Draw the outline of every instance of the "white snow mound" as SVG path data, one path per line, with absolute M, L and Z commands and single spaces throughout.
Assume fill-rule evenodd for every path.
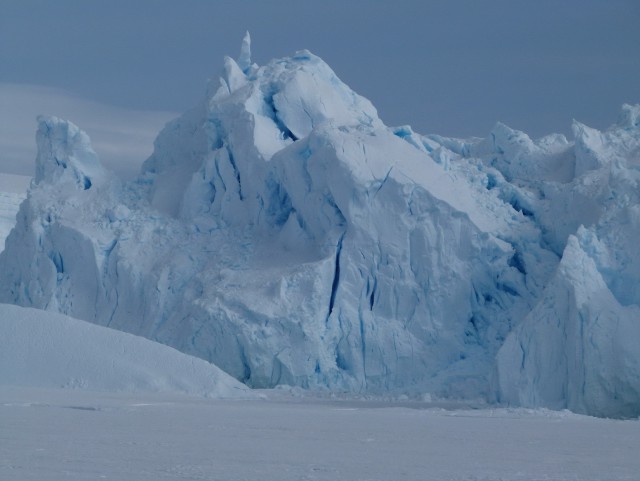
M 62 315 L 29 308 L 0 304 L 0 385 L 76 388 L 116 391 L 130 391 L 179 392 L 221 398 L 251 397 L 249 389 L 214 366 L 200 359 L 183 354 L 171 348 L 140 337 L 95 325 Z

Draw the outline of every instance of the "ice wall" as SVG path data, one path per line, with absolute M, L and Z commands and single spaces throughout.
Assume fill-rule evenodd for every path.
M 263 387 L 283 384 L 351 391 L 429 393 L 446 396 L 499 398 L 516 404 L 558 406 L 557 390 L 543 389 L 543 395 L 530 395 L 524 378 L 561 375 L 549 364 L 537 361 L 525 369 L 513 346 L 529 335 L 528 353 L 541 352 L 544 337 L 525 334 L 556 285 L 572 286 L 562 275 L 571 243 L 580 225 L 601 227 L 593 237 L 608 248 L 591 250 L 602 280 L 628 317 L 638 302 L 637 262 L 632 247 L 636 211 L 637 107 L 625 107 L 620 125 L 602 134 L 577 126 L 575 143 L 555 134 L 536 141 L 499 123 L 488 138 L 463 140 L 416 134 L 410 127 L 386 128 L 371 103 L 350 90 L 321 59 L 306 51 L 259 66 L 251 63 L 248 36 L 238 62 L 226 57 L 219 81 L 212 82 L 201 104 L 164 127 L 137 181 L 123 184 L 99 166 L 84 134 L 71 124 L 48 118 L 40 119 L 37 185 L 31 189 L 0 262 L 0 301 L 53 310 L 157 340 L 210 361 L 250 386 Z M 635 363 L 625 361 L 625 376 L 633 380 Z M 567 356 L 570 342 L 563 342 L 556 350 Z M 619 222 L 627 226 L 624 235 L 615 235 Z M 597 413 L 615 412 L 615 402 Z M 625 397 L 633 404 L 632 390 Z
M 640 415 L 640 350 L 636 347 L 640 334 L 640 256 L 634 242 L 640 234 L 640 202 L 639 189 L 640 143 L 639 106 L 624 105 L 619 122 L 603 133 L 575 123 L 575 177 L 569 182 L 542 186 L 549 196 L 541 202 L 541 224 L 556 240 L 572 226 L 580 226 L 568 237 L 559 266 L 537 305 L 518 328 L 508 337 L 497 358 L 497 376 L 501 401 L 518 405 L 568 408 L 574 411 L 603 416 L 636 417 Z

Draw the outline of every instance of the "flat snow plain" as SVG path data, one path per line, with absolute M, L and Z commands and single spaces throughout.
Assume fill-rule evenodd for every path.
M 607 420 L 544 410 L 476 409 L 415 402 L 386 402 L 366 400 L 335 400 L 298 396 L 280 390 L 265 392 L 262 400 L 218 400 L 165 393 L 123 393 L 76 390 L 1 387 L 0 392 L 0 480 L 44 481 L 83 480 L 279 480 L 298 480 L 545 481 L 638 480 L 640 471 L 640 422 Z

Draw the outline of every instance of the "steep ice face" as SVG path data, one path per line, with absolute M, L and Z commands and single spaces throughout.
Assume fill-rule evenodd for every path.
M 40 116 L 38 120 L 38 129 L 36 138 L 38 147 L 38 154 L 36 160 L 36 166 L 35 183 L 43 182 L 52 183 L 59 182 L 72 183 L 85 190 L 90 189 L 93 183 L 102 178 L 105 174 L 104 170 L 90 144 L 89 137 L 74 125 L 56 117 Z
M 226 57 L 220 81 L 210 83 L 205 99 L 195 108 L 167 125 L 158 138 L 138 180 L 126 185 L 99 171 L 75 126 L 67 125 L 75 144 L 56 134 L 41 141 L 43 179 L 32 189 L 0 260 L 0 300 L 52 310 L 149 337 L 210 361 L 251 386 L 287 385 L 375 392 L 396 391 L 472 397 L 493 395 L 490 379 L 495 367 L 495 356 L 514 328 L 533 315 L 556 273 L 568 240 L 581 224 L 617 222 L 634 212 L 632 199 L 618 209 L 621 197 L 594 211 L 583 200 L 597 193 L 593 204 L 600 206 L 611 184 L 598 181 L 604 167 L 579 160 L 580 150 L 561 136 L 549 136 L 536 141 L 499 123 L 488 139 L 457 140 L 416 134 L 409 127 L 387 128 L 370 103 L 345 86 L 322 60 L 305 51 L 260 67 L 251 63 L 248 36 L 237 61 Z M 635 291 L 616 284 L 615 271 L 633 280 L 637 266 L 623 256 L 602 254 L 598 261 L 615 297 L 635 304 Z M 630 133 L 605 133 L 608 139 L 622 139 L 610 149 L 632 159 L 635 115 L 632 107 L 624 118 Z M 626 173 L 607 177 L 625 193 L 634 184 Z M 609 239 L 612 249 L 628 249 L 627 239 Z M 83 178 L 99 180 L 84 190 Z M 510 360 L 502 353 L 501 371 Z
M 152 204 L 170 215 L 192 215 L 203 208 L 202 197 L 207 198 L 217 192 L 217 199 L 211 207 L 219 213 L 223 222 L 247 222 L 246 211 L 255 212 L 261 207 L 254 202 L 260 194 L 254 190 L 262 184 L 252 179 L 264 179 L 267 162 L 278 152 L 294 141 L 305 137 L 315 128 L 329 122 L 334 128 L 361 125 L 381 127 L 382 123 L 370 102 L 356 94 L 343 84 L 322 60 L 308 52 L 303 51 L 290 58 L 274 61 L 264 67 L 246 67 L 246 75 L 233 59 L 227 57 L 219 82 L 210 82 L 209 94 L 201 106 L 168 125 L 158 137 L 154 154 L 144 163 L 143 172 L 153 175 Z M 247 56 L 248 45 L 240 55 Z
M 440 146 L 436 157 L 414 149 L 382 124 L 370 103 L 348 90 L 322 61 L 305 51 L 241 77 L 233 61 L 227 58 L 221 85 L 211 97 L 204 132 L 213 148 L 171 210 L 201 233 L 248 226 L 261 236 L 259 247 L 246 239 L 252 266 L 263 265 L 257 286 L 245 279 L 223 294 L 243 310 L 227 322 L 239 323 L 241 318 L 267 318 L 264 338 L 276 339 L 292 329 L 273 319 L 272 308 L 289 324 L 304 326 L 304 334 L 295 337 L 301 353 L 318 350 L 305 342 L 323 345 L 321 353 L 303 358 L 289 354 L 292 337 L 282 348 L 271 348 L 263 360 L 235 365 L 234 374 L 258 385 L 282 382 L 307 385 L 345 383 L 352 389 L 379 389 L 419 385 L 426 375 L 454 368 L 459 385 L 445 387 L 459 393 L 481 390 L 487 359 L 476 359 L 497 347 L 513 322 L 499 306 L 515 304 L 514 311 L 527 310 L 531 292 L 547 274 L 545 267 L 530 275 L 530 287 L 524 286 L 523 256 L 533 265 L 550 255 L 538 247 L 525 248 L 525 244 L 537 245 L 540 234 L 533 225 L 478 184 L 468 172 L 446 174 L 442 159 L 455 154 Z M 302 285 L 315 294 L 304 300 L 304 290 L 284 291 L 277 286 L 275 303 L 270 289 L 259 295 L 264 283 L 270 284 L 274 264 L 277 280 L 293 258 L 297 277 L 309 278 Z M 217 331 L 206 337 L 201 348 L 227 352 L 236 339 L 220 347 L 205 346 L 213 338 L 222 339 Z M 199 273 L 204 285 L 217 284 L 220 278 L 208 279 L 217 267 Z M 453 243 L 452 254 L 430 256 L 445 249 L 447 235 Z M 301 302 L 309 307 L 299 319 L 295 307 Z M 199 311 L 197 325 L 212 326 Z M 465 279 L 459 271 L 477 272 L 477 278 Z M 422 351 L 429 351 L 434 361 L 421 361 Z M 162 169 L 153 166 L 155 178 L 164 179 Z M 425 374 L 416 374 L 415 363 L 431 364 L 420 368 Z M 226 321 L 229 314 L 215 310 L 215 316 Z M 488 206 L 488 212 L 476 208 L 477 202 Z M 490 257 L 490 267 L 476 260 Z M 437 297 L 426 294 L 427 289 L 441 292 Z M 390 326 L 377 333 L 379 324 Z M 443 389 L 439 380 L 432 389 Z M 272 355 L 284 348 L 286 354 Z M 456 245 L 461 234 L 466 240 Z
M 618 124 L 603 132 L 582 127 L 576 131 L 576 165 L 582 165 L 570 183 L 554 187 L 557 209 L 554 215 L 572 215 L 570 222 L 584 224 L 568 240 L 558 269 L 538 304 L 519 327 L 508 337 L 497 358 L 498 379 L 501 399 L 519 405 L 565 408 L 596 415 L 619 417 L 636 417 L 640 414 L 640 351 L 634 345 L 640 334 L 640 257 L 634 243 L 640 234 L 638 162 L 640 158 L 640 130 L 637 120 L 640 107 L 626 105 Z
M 486 395 L 493 355 L 515 322 L 526 314 L 551 271 L 545 259 L 554 256 L 539 247 L 540 232 L 531 221 L 487 189 L 480 169 L 454 165 L 459 156 L 435 142 L 425 142 L 437 152 L 417 148 L 395 130 L 385 127 L 371 104 L 345 86 L 322 60 L 305 51 L 262 67 L 249 65 L 248 42 L 244 43 L 240 64 L 228 57 L 218 87 L 211 86 L 204 103 L 167 126 L 156 141 L 156 149 L 137 181 L 123 186 L 110 176 L 93 188 L 68 189 L 63 182 L 39 182 L 22 208 L 17 229 L 8 240 L 8 253 L 2 259 L 4 278 L 2 299 L 53 310 L 150 337 L 213 362 L 253 387 L 286 384 L 356 390 L 415 390 L 462 396 Z M 78 168 L 73 178 L 96 177 L 90 170 L 90 149 L 74 125 L 61 126 L 79 141 L 71 144 L 56 133 L 41 142 L 43 170 L 55 170 L 63 161 Z
M 497 376 L 500 388 L 500 401 L 522 406 L 542 406 L 607 417 L 637 417 L 640 413 L 640 354 L 636 344 L 640 334 L 640 308 L 637 304 L 626 306 L 621 305 L 612 294 L 592 257 L 592 233 L 581 227 L 577 237 L 571 236 L 557 272 L 540 301 L 524 321 L 507 339 L 497 357 Z

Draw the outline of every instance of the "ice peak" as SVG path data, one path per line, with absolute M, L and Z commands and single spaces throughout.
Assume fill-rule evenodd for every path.
M 95 178 L 103 175 L 104 171 L 95 152 L 92 148 L 90 139 L 88 135 L 71 122 L 52 116 L 42 116 L 38 117 L 37 145 L 38 149 L 36 161 L 36 174 L 35 179 L 36 183 L 47 182 L 52 183 L 64 179 L 73 179 L 79 188 L 86 190 L 92 186 Z
M 623 128 L 627 129 L 631 129 L 640 127 L 640 104 L 633 105 L 627 104 L 623 104 L 620 115 L 618 121 L 618 125 Z
M 251 41 L 250 32 L 246 31 L 241 44 L 240 54 L 238 58 L 237 63 L 241 70 L 245 73 L 248 71 L 252 64 L 251 59 Z
M 494 148 L 497 153 L 506 155 L 513 154 L 513 151 L 518 150 L 518 151 L 522 150 L 529 151 L 533 149 L 533 142 L 527 134 L 521 131 L 512 128 L 501 122 L 497 122 L 492 131 L 491 136 Z
M 216 134 L 239 130 L 237 125 L 230 129 L 226 124 L 247 120 L 247 128 L 252 131 L 249 135 L 258 141 L 258 149 L 266 160 L 289 142 L 306 137 L 315 128 L 327 122 L 335 126 L 356 126 L 374 128 L 382 125 L 375 109 L 369 101 L 358 95 L 342 82 L 324 61 L 307 50 L 298 51 L 292 56 L 274 60 L 261 67 L 251 64 L 250 51 L 250 37 L 248 31 L 242 42 L 241 53 L 237 60 L 225 56 L 223 69 L 218 84 L 211 83 L 207 94 L 211 102 L 209 106 L 209 119 L 217 119 Z

